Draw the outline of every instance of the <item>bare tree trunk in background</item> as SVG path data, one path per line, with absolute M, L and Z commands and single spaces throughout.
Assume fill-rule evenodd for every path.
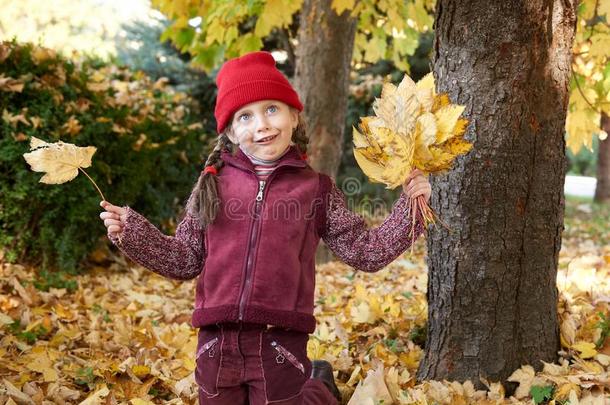
M 310 138 L 308 155 L 310 164 L 315 170 L 335 177 L 341 160 L 343 137 L 347 112 L 349 77 L 357 21 L 349 16 L 348 10 L 339 16 L 330 8 L 332 0 L 305 0 L 301 11 L 298 38 L 299 43 L 296 49 L 296 86 L 305 108 L 304 111 Z
M 308 150 L 309 164 L 317 171 L 336 177 L 342 154 L 343 136 L 347 114 L 349 80 L 357 20 L 348 16 L 350 12 L 346 11 L 339 16 L 331 7 L 332 0 L 304 0 L 301 11 L 296 52 L 295 84 L 304 106 L 305 119 L 308 125 L 309 143 Z M 333 255 L 322 241 L 316 254 L 316 262 L 323 263 L 332 260 Z
M 598 203 L 610 203 L 610 136 L 603 140 L 601 140 L 599 144 L 597 169 L 596 173 L 597 183 L 595 192 L 594 201 Z M 610 135 L 610 117 L 604 113 L 602 113 L 601 124 L 603 130 Z
M 575 30 L 575 0 L 537 0 L 505 1 L 473 0 L 436 0 L 434 71 L 438 90 L 449 93 L 454 102 L 467 106 L 465 114 L 471 121 L 467 138 L 475 144 L 468 156 L 459 159 L 454 170 L 446 175 L 432 178 L 433 192 L 431 205 L 454 232 L 449 232 L 441 226 L 430 228 L 428 240 L 428 329 L 425 353 L 418 371 L 418 379 L 470 380 L 481 388 L 480 376 L 492 381 L 503 381 L 516 369 L 527 363 L 540 370 L 543 361 L 554 362 L 560 347 L 557 302 L 556 276 L 563 226 L 564 202 L 563 190 L 567 161 L 565 154 L 564 128 L 568 102 L 572 44 Z

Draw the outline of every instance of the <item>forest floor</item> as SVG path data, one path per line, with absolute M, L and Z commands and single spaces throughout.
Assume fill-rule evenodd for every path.
M 424 239 L 418 239 L 412 256 L 407 252 L 384 270 L 373 274 L 358 272 L 337 261 L 317 267 L 316 314 L 318 324 L 308 343 L 308 357 L 326 359 L 332 363 L 344 401 L 352 405 L 397 404 L 610 404 L 610 314 L 610 207 L 593 205 L 588 199 L 568 198 L 565 225 L 557 279 L 562 350 L 556 363 L 546 365 L 538 372 L 527 364 L 513 373 L 510 379 L 520 385 L 508 399 L 500 383 L 485 380 L 486 389 L 476 390 L 472 382 L 429 381 L 418 384 L 415 377 L 425 341 L 427 310 L 426 298 L 427 276 Z M 90 257 L 95 264 L 88 273 L 74 278 L 67 288 L 48 288 L 35 282 L 35 269 L 2 262 L 0 256 L 0 404 L 106 404 L 127 403 L 135 405 L 156 403 L 197 404 L 197 386 L 194 380 L 196 332 L 189 324 L 194 295 L 194 281 L 182 282 L 165 279 L 128 261 L 105 244 Z

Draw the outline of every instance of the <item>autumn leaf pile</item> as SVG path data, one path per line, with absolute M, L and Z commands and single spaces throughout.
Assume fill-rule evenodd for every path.
M 594 396 L 610 393 L 610 322 L 608 318 L 610 297 L 610 234 L 607 227 L 610 211 L 606 210 L 603 219 L 593 220 L 589 205 L 571 206 L 573 217 L 567 219 L 558 279 L 562 350 L 558 364 L 545 364 L 542 372 L 535 372 L 529 364 L 513 372 L 511 380 L 520 384 L 512 398 L 506 398 L 500 383 L 487 381 L 489 390 L 475 390 L 472 382 L 430 381 L 416 384 L 415 375 L 423 350 L 427 309 L 425 295 L 427 280 L 423 241 L 418 239 L 414 256 L 403 256 L 380 272 L 372 274 L 356 272 L 345 264 L 334 262 L 318 267 L 316 301 L 317 329 L 308 342 L 308 356 L 330 360 L 336 371 L 336 378 L 346 404 L 377 404 L 383 398 L 386 404 L 519 404 L 543 403 L 541 398 L 554 399 L 556 404 L 599 404 Z M 2 263 L 0 278 L 0 403 L 80 403 L 91 404 L 127 401 L 133 405 L 156 403 L 195 404 L 198 389 L 193 378 L 196 332 L 189 325 L 195 284 L 165 279 L 128 261 L 103 245 L 90 256 L 94 265 L 88 274 L 77 277 L 75 288 L 50 288 L 46 292 L 35 287 L 34 269 Z

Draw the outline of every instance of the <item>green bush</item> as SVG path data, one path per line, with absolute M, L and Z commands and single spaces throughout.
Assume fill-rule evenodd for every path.
M 175 213 L 186 200 L 200 169 L 202 158 L 210 152 L 210 135 L 203 134 L 200 121 L 191 113 L 197 106 L 183 94 L 167 89 L 162 80 L 154 82 L 141 72 L 134 72 L 88 57 L 78 62 L 72 61 L 50 50 L 29 44 L 19 44 L 15 40 L 0 43 L 0 109 L 2 116 L 0 123 L 0 248 L 5 249 L 5 260 L 42 266 L 42 271 L 60 271 L 74 274 L 85 268 L 87 254 L 101 241 L 106 241 L 106 229 L 99 217 L 101 196 L 82 173 L 70 182 L 58 185 L 38 183 L 43 173 L 32 172 L 22 155 L 29 151 L 29 139 L 34 136 L 48 142 L 64 141 L 79 146 L 95 146 L 97 150 L 92 159 L 92 166 L 84 170 L 95 180 L 108 201 L 116 205 L 128 205 L 142 213 L 163 231 L 171 230 Z

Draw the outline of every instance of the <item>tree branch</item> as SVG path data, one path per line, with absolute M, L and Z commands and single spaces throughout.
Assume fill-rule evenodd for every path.
M 573 69 L 572 70 L 572 75 L 576 84 L 578 90 L 581 95 L 586 102 L 594 111 L 599 112 L 587 98 L 581 88 Z

